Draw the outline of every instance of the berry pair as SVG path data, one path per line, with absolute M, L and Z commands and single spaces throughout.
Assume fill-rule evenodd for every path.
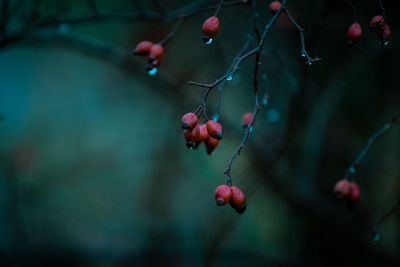
M 198 116 L 194 113 L 187 113 L 183 115 L 181 120 L 184 131 L 184 137 L 186 141 L 186 146 L 191 149 L 194 148 L 196 149 L 200 144 L 200 143 L 204 142 L 208 154 L 212 153 L 218 145 L 223 136 L 222 127 L 217 121 L 210 120 L 205 124 L 198 124 Z
M 229 187 L 228 185 L 221 185 L 216 188 L 214 195 L 217 206 L 223 206 L 229 203 L 232 208 L 236 210 L 239 214 L 241 214 L 245 211 L 247 206 L 246 204 L 246 200 L 245 196 L 241 190 L 238 187 L 234 186 Z
M 379 41 L 381 45 L 387 45 L 391 36 L 391 32 L 390 28 L 383 17 L 379 15 L 377 15 L 372 18 L 369 25 L 370 31 L 375 32 Z
M 337 199 L 342 200 L 342 199 L 346 200 L 347 204 L 348 204 L 349 208 L 353 208 L 359 203 L 360 199 L 360 191 L 358 186 L 355 182 L 351 182 L 345 179 L 341 180 L 335 185 L 334 192 L 337 198 Z
M 134 55 L 146 56 L 148 59 L 149 67 L 147 68 L 151 69 L 159 67 L 162 61 L 163 52 L 164 50 L 162 45 L 158 44 L 154 44 L 150 41 L 141 41 L 136 47 L 134 53 Z

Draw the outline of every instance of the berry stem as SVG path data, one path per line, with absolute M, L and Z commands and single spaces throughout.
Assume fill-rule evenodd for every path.
M 356 10 L 354 6 L 349 0 L 345 0 L 347 4 L 351 7 L 353 14 L 355 23 L 356 22 L 358 22 L 358 18 Z
M 217 8 L 215 12 L 214 16 L 217 17 L 219 12 L 220 12 L 221 9 L 224 4 L 224 0 L 221 0 L 217 7 Z

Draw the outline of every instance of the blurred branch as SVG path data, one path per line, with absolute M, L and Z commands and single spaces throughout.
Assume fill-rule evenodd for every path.
M 383 127 L 382 127 L 372 134 L 372 136 L 368 139 L 367 143 L 351 165 L 347 170 L 344 176 L 344 179 L 349 179 L 353 180 L 355 175 L 356 167 L 357 167 L 368 152 L 373 144 L 385 133 L 394 125 L 392 124 L 398 123 L 400 119 L 400 116 L 396 116 L 398 117 L 393 117 L 392 120 L 383 125 Z
M 8 7 L 9 1 L 7 0 L 2 0 L 1 3 L 1 13 L 0 30 L 1 40 L 3 40 L 7 38 L 7 34 L 9 14 L 9 5 Z

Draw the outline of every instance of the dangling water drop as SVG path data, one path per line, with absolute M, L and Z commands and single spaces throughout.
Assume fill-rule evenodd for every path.
M 264 106 L 268 104 L 268 100 L 264 98 L 262 101 L 262 103 Z
M 306 54 L 304 52 L 301 52 L 301 57 L 304 57 L 302 58 L 306 57 Z
M 229 75 L 226 79 L 227 81 L 231 81 L 233 79 L 232 75 Z
M 376 242 L 380 240 L 380 235 L 378 232 L 374 234 L 373 238 L 373 242 Z
M 383 46 L 387 46 L 389 43 L 389 41 L 385 41 L 383 44 Z
M 157 73 L 158 69 L 154 67 L 153 68 L 149 68 L 147 72 L 150 76 L 153 76 Z
M 310 61 L 307 63 L 310 67 L 312 64 L 312 62 Z
M 249 133 L 251 133 L 253 131 L 253 127 L 251 126 L 249 129 Z
M 217 122 L 218 120 L 218 114 L 214 114 L 212 117 L 212 120 Z

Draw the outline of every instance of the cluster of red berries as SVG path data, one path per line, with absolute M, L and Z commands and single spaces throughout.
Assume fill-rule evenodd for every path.
M 375 32 L 378 38 L 379 42 L 383 45 L 387 45 L 389 41 L 391 34 L 391 32 L 390 28 L 383 17 L 379 15 L 377 15 L 372 18 L 369 25 L 370 31 Z
M 337 198 L 337 199 L 342 200 L 342 199 L 346 201 L 349 207 L 349 208 L 353 208 L 359 203 L 360 199 L 360 191 L 358 186 L 355 182 L 351 182 L 346 179 L 342 179 L 344 180 L 341 180 L 335 185 L 334 192 Z
M 379 15 L 377 15 L 371 19 L 369 26 L 371 32 L 375 32 L 377 35 L 379 42 L 383 45 L 387 45 L 389 41 L 391 35 L 391 31 L 390 28 L 383 17 Z M 355 22 L 349 28 L 347 32 L 347 39 L 350 44 L 355 44 L 359 42 L 361 40 L 362 36 L 362 31 L 361 27 L 359 23 Z
M 232 208 L 236 210 L 239 214 L 242 214 L 246 209 L 246 200 L 245 196 L 241 190 L 237 187 L 235 186 L 221 185 L 216 188 L 214 195 L 217 206 L 223 206 L 229 203 Z
M 215 150 L 223 136 L 222 127 L 219 123 L 213 120 L 209 120 L 204 124 L 198 124 L 198 116 L 194 113 L 187 113 L 183 115 L 181 120 L 182 124 L 182 129 L 184 129 L 184 137 L 186 142 L 186 146 L 190 149 L 196 149 L 203 141 L 206 148 L 207 153 L 210 154 Z
M 134 55 L 146 56 L 149 64 L 148 70 L 156 68 L 160 66 L 162 61 L 163 52 L 164 50 L 162 45 L 158 44 L 154 44 L 150 41 L 141 41 L 136 47 L 134 53 Z

